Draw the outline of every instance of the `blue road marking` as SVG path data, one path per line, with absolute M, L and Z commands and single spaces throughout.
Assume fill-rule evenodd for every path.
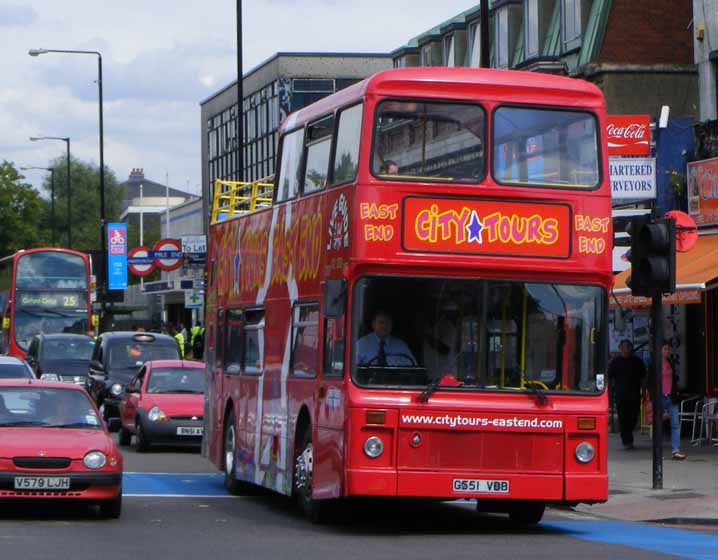
M 658 552 L 679 557 L 701 560 L 714 560 L 718 555 L 718 536 L 694 531 L 689 531 L 639 523 L 623 522 L 585 520 L 587 521 L 549 521 L 541 523 L 540 527 L 546 529 L 556 529 L 572 537 L 590 541 L 621 545 Z
M 190 474 L 148 473 L 123 473 L 123 495 L 128 496 L 136 495 L 169 496 L 212 496 L 223 497 L 229 495 L 223 484 L 223 476 L 219 474 Z

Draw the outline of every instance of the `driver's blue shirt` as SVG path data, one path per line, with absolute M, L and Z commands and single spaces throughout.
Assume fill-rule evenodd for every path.
M 403 340 L 390 336 L 384 337 L 384 351 L 386 355 L 386 365 L 391 366 L 409 366 L 416 365 L 416 361 L 411 351 L 408 346 Z M 360 365 L 379 365 L 377 359 L 380 353 L 381 339 L 376 333 L 372 332 L 357 340 L 357 363 Z

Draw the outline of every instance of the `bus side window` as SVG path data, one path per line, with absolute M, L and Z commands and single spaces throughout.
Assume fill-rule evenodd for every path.
M 339 122 L 336 143 L 332 179 L 332 185 L 338 185 L 351 182 L 355 179 L 357 171 L 361 134 L 361 129 L 363 109 L 363 105 L 359 104 L 339 112 Z
M 324 329 L 324 354 L 323 375 L 326 377 L 342 377 L 344 370 L 345 328 L 345 315 L 340 315 L 342 316 L 325 318 Z
M 223 360 L 224 370 L 225 374 L 239 374 L 241 370 L 240 363 L 242 330 L 244 325 L 244 319 L 243 312 L 239 309 L 230 309 L 226 311 L 225 320 L 224 353 Z
M 243 373 L 247 375 L 261 375 L 263 371 L 264 329 L 264 309 L 255 309 L 253 310 L 247 310 L 244 325 L 241 342 L 241 360 Z
M 217 319 L 215 343 L 214 365 L 215 369 L 221 368 L 223 364 L 223 358 L 224 336 L 225 329 L 224 324 L 224 310 L 219 310 L 217 313 Z
M 298 194 L 301 175 L 302 156 L 304 147 L 304 129 L 299 129 L 283 136 L 282 141 L 280 166 L 275 190 L 276 194 L 276 202 L 280 202 L 294 198 Z
M 290 370 L 293 375 L 299 377 L 315 377 L 317 372 L 319 345 L 319 304 L 314 302 L 309 304 L 298 304 L 294 306 L 292 325 L 292 350 Z
M 307 148 L 303 194 L 309 194 L 324 189 L 327 183 L 327 179 L 329 164 L 331 143 L 334 126 L 334 117 L 330 116 L 322 119 L 308 126 L 306 138 Z

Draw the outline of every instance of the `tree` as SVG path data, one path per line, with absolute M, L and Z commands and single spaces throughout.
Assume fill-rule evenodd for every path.
M 24 182 L 24 177 L 18 172 L 13 163 L 4 160 L 0 166 L 0 256 L 5 256 L 18 250 L 41 246 L 49 244 L 49 231 L 40 226 L 41 217 L 47 205 L 41 198 L 39 193 L 29 184 Z
M 99 166 L 71 158 L 71 210 L 72 248 L 81 251 L 99 250 L 101 246 L 100 205 L 100 185 Z M 60 246 L 67 246 L 67 172 L 67 161 L 62 155 L 48 165 L 55 169 L 55 205 L 57 233 L 57 239 Z M 107 222 L 115 221 L 119 218 L 122 196 L 122 191 L 113 172 L 105 166 L 105 213 Z M 50 192 L 50 179 L 48 176 L 43 183 L 44 191 Z M 45 212 L 49 213 L 49 204 Z M 46 221 L 50 223 L 46 213 Z

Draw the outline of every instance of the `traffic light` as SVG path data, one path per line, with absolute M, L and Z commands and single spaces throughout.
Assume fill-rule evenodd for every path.
M 635 216 L 629 223 L 626 229 L 631 238 L 631 248 L 629 254 L 629 259 L 631 263 L 631 274 L 627 283 L 634 296 L 643 296 L 650 297 L 675 292 L 675 276 L 676 232 L 675 221 L 671 218 L 654 218 L 647 216 Z

